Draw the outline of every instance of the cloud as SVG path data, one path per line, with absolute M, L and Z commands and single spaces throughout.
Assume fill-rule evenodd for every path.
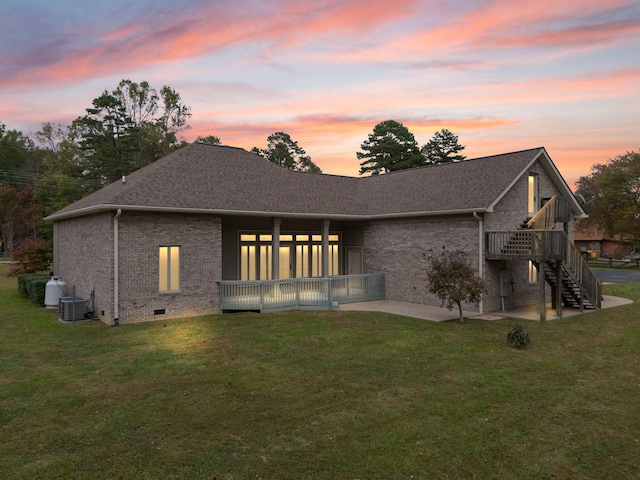
M 492 0 L 478 3 L 467 3 L 459 9 L 446 8 L 436 24 L 425 20 L 417 23 L 400 35 L 385 42 L 357 50 L 321 51 L 317 53 L 319 57 L 341 62 L 386 62 L 407 63 L 410 68 L 439 66 L 459 68 L 481 62 L 474 57 L 486 59 L 497 56 L 495 49 L 512 50 L 550 48 L 562 50 L 570 50 L 608 46 L 614 43 L 631 42 L 630 38 L 640 36 L 640 6 L 628 0 L 612 0 L 608 2 L 597 0 L 541 0 L 534 2 L 515 2 L 511 0 Z M 463 60 L 457 59 L 458 54 L 465 56 Z
M 0 69 L 0 87 L 24 86 L 38 83 L 79 81 L 154 64 L 173 62 L 215 54 L 227 50 L 241 51 L 245 49 L 270 50 L 275 55 L 278 50 L 289 50 L 298 46 L 347 35 L 354 39 L 365 29 L 369 31 L 412 16 L 417 0 L 382 2 L 371 2 L 367 0 L 342 1 L 332 0 L 302 2 L 293 0 L 264 4 L 246 0 L 239 2 L 195 2 L 172 15 L 165 11 L 133 19 L 115 18 L 108 22 L 86 19 L 86 24 L 63 30 L 49 32 L 53 41 L 41 42 L 35 34 L 31 49 L 27 45 L 19 54 L 7 55 Z
M 469 12 L 453 24 L 446 25 L 426 33 L 426 37 L 438 38 L 449 37 L 454 29 L 459 33 L 452 38 L 460 42 L 478 47 L 497 46 L 506 48 L 533 47 L 566 47 L 586 43 L 607 43 L 613 38 L 622 36 L 632 32 L 640 32 L 640 8 L 624 0 L 615 0 L 604 2 L 591 0 L 567 1 L 544 0 L 525 4 L 506 0 L 500 0 L 486 3 L 480 8 Z

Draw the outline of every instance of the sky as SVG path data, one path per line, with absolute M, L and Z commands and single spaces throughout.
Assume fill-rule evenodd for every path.
M 198 135 L 217 135 L 225 145 L 266 148 L 266 137 L 279 130 L 288 133 L 325 173 L 357 176 L 360 165 L 356 153 L 378 122 L 393 119 L 406 125 L 421 146 L 443 127 L 457 135 L 468 159 L 544 146 L 570 187 L 594 165 L 640 148 L 640 0 L 402 0 L 292 0 L 272 1 L 234 0 L 100 0 L 3 0 L 0 4 L 0 123 L 31 136 L 46 122 L 70 124 L 105 90 L 113 91 L 121 80 L 146 81 L 158 90 L 166 84 L 178 92 L 193 113 L 183 138 L 192 142 Z

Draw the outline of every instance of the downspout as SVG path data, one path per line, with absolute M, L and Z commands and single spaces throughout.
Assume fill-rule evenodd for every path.
M 114 297 L 114 326 L 119 326 L 119 253 L 119 219 L 123 211 L 119 208 L 114 217 L 114 283 L 113 287 Z
M 473 215 L 479 222 L 479 243 L 478 248 L 479 270 L 479 277 L 484 281 L 483 267 L 484 263 L 483 258 L 483 222 L 483 218 L 474 211 Z M 479 313 L 484 315 L 484 310 L 483 293 L 480 297 L 479 308 Z

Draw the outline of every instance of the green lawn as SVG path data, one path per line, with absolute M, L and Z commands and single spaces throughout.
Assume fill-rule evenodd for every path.
M 66 325 L 57 321 L 55 312 L 35 307 L 17 295 L 15 281 L 0 275 L 0 477 L 4 479 L 62 478 L 67 479 L 192 479 L 569 479 L 638 478 L 640 474 L 640 312 L 635 304 L 546 323 L 524 322 L 533 342 L 526 350 L 514 350 L 505 338 L 514 321 L 433 323 L 392 315 L 361 312 L 294 312 L 268 315 L 238 314 L 113 327 L 94 322 Z M 640 283 L 605 287 L 605 293 L 640 300 Z

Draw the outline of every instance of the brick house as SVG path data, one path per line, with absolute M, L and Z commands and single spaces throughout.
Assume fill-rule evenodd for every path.
M 440 306 L 442 302 L 428 293 L 424 253 L 458 248 L 467 252 L 479 274 L 489 287 L 479 307 L 467 307 L 486 312 L 544 301 L 545 291 L 566 305 L 562 288 L 555 288 L 553 274 L 559 279 L 564 272 L 545 245 L 547 235 L 537 225 L 522 223 L 547 211 L 544 228 L 554 240 L 571 237 L 574 218 L 586 216 L 544 148 L 540 148 L 360 178 L 296 172 L 284 169 L 240 148 L 193 143 L 66 207 L 46 219 L 54 222 L 54 270 L 83 297 L 94 294 L 94 314 L 105 323 L 113 324 L 220 313 L 222 285 L 235 282 L 269 282 L 273 279 L 314 279 L 375 274 L 384 276 L 384 295 L 386 299 Z M 548 209 L 551 199 L 564 206 L 564 214 L 556 215 L 561 209 Z M 527 245 L 519 248 L 513 238 L 519 238 Z
M 623 238 L 620 234 L 612 235 L 607 235 L 603 229 L 593 226 L 586 225 L 583 221 L 577 220 L 575 224 L 574 235 L 574 243 L 576 248 L 584 254 L 587 252 L 595 252 L 596 257 L 610 258 L 615 259 L 621 259 L 632 254 L 635 249 L 632 240 Z

